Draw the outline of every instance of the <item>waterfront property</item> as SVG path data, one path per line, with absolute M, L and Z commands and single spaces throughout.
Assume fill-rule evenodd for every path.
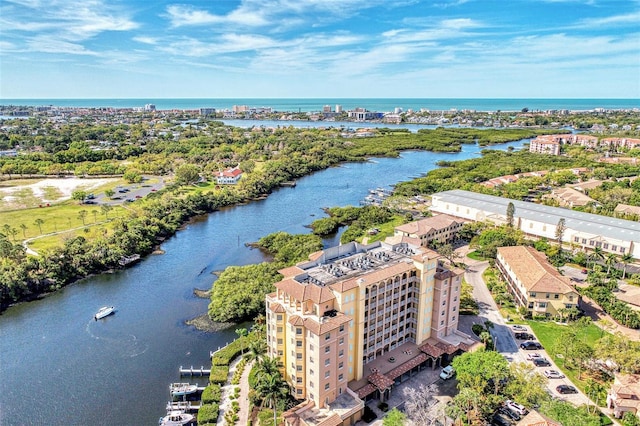
M 463 270 L 447 266 L 437 253 L 420 246 L 419 240 L 402 237 L 393 237 L 386 241 L 363 245 L 353 242 L 312 254 L 310 260 L 282 270 L 283 280 L 275 284 L 276 291 L 266 296 L 268 355 L 280 359 L 284 376 L 291 386 L 293 395 L 304 402 L 284 414 L 286 425 L 353 425 L 360 417 L 366 400 L 377 398 L 383 401 L 389 397 L 394 386 L 424 368 L 433 368 L 447 362 L 456 354 L 470 349 L 476 342 L 457 330 L 459 302 Z
M 579 308 L 580 296 L 571 284 L 570 279 L 560 274 L 555 267 L 548 262 L 544 253 L 540 253 L 532 247 L 520 246 L 513 247 L 500 247 L 497 251 L 496 265 L 506 282 L 509 293 L 513 295 L 518 306 L 524 306 L 534 315 L 556 316 L 564 310 L 572 308 Z
M 561 143 L 554 136 L 556 135 L 541 135 L 530 141 L 529 151 L 535 153 L 541 153 L 548 154 L 556 156 L 560 154 L 560 149 Z
M 399 236 L 404 236 L 419 239 L 423 247 L 428 247 L 432 243 L 443 244 L 452 242 L 466 221 L 444 214 L 440 214 L 431 217 L 401 225 L 395 228 L 394 235 Z
M 241 177 L 243 173 L 241 169 L 237 166 L 235 167 L 226 169 L 223 171 L 216 172 L 214 175 L 218 184 L 237 184 Z
M 564 243 L 588 251 L 599 248 L 606 253 L 621 255 L 629 253 L 636 259 L 640 259 L 640 223 L 627 220 L 581 212 L 563 208 L 548 206 L 460 190 L 453 190 L 433 194 L 431 211 L 447 214 L 471 221 L 490 221 L 497 224 L 507 224 L 507 206 L 512 202 L 515 208 L 513 219 L 514 226 L 530 237 L 557 240 L 557 227 L 561 219 L 564 219 L 564 230 L 562 237 Z

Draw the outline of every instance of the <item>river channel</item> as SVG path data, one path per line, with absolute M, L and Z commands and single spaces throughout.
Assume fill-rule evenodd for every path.
M 169 383 L 179 381 L 178 366 L 207 366 L 209 351 L 235 338 L 235 327 L 214 333 L 205 333 L 185 325 L 185 321 L 206 312 L 208 301 L 193 296 L 193 288 L 209 288 L 215 277 L 212 273 L 228 266 L 255 263 L 265 260 L 260 251 L 244 245 L 272 232 L 307 233 L 306 225 L 323 215 L 322 207 L 356 205 L 375 187 L 386 187 L 422 174 L 434 168 L 439 160 L 461 160 L 478 156 L 482 147 L 466 145 L 462 152 L 453 154 L 410 151 L 395 159 L 375 158 L 368 162 L 343 164 L 299 179 L 295 188 L 281 188 L 263 200 L 218 211 L 191 223 L 161 245 L 164 254 L 149 256 L 136 265 L 124 271 L 87 278 L 41 300 L 12 307 L 0 316 L 0 425 L 156 425 L 169 398 Z M 93 314 L 103 305 L 115 305 L 117 313 L 100 321 L 93 321 Z M 524 141 L 500 145 L 495 149 L 520 148 Z M 334 245 L 336 239 L 327 241 L 325 245 Z

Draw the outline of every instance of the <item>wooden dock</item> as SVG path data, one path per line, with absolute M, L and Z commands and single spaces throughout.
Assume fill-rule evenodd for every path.
M 181 377 L 184 376 L 194 377 L 195 376 L 206 376 L 210 375 L 211 371 L 211 369 L 206 369 L 202 366 L 199 368 L 195 368 L 192 366 L 189 368 L 184 368 L 180 365 L 179 372 Z
M 174 411 L 182 411 L 186 412 L 199 410 L 202 404 L 196 404 L 191 401 L 169 401 L 166 406 L 167 412 Z

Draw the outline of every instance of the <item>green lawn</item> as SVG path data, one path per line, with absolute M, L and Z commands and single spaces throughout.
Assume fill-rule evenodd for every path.
M 476 251 L 472 251 L 467 254 L 467 258 L 468 256 L 469 258 L 477 261 L 481 261 L 488 260 L 488 259 L 482 256 Z
M 392 220 L 383 224 L 374 226 L 380 230 L 376 235 L 366 235 L 362 238 L 367 238 L 367 242 L 370 243 L 377 241 L 382 241 L 389 236 L 393 236 L 395 227 L 402 225 L 404 222 L 404 216 L 394 216 Z M 362 242 L 362 239 L 359 240 Z

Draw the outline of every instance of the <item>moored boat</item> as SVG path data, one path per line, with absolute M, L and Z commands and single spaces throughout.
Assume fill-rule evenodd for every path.
M 96 314 L 94 315 L 94 319 L 96 320 L 101 319 L 114 313 L 116 309 L 112 306 L 105 306 L 100 308 Z
M 186 425 L 194 420 L 194 416 L 185 412 L 175 410 L 177 411 L 172 411 L 165 416 L 159 419 L 159 426 L 169 426 Z
M 197 385 L 186 383 L 172 383 L 170 386 L 170 392 L 172 396 L 181 396 L 191 394 L 197 392 Z

